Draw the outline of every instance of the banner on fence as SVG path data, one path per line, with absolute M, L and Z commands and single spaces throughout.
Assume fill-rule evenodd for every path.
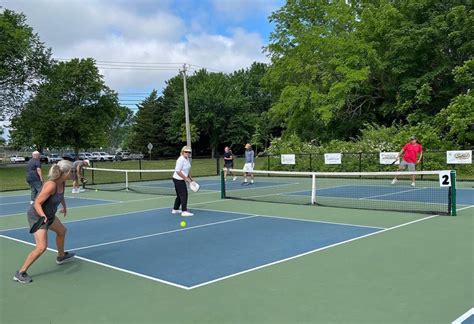
M 281 157 L 281 164 L 289 164 L 293 165 L 296 164 L 295 161 L 295 154 L 282 154 Z
M 461 151 L 448 151 L 446 152 L 447 156 L 447 164 L 472 164 L 472 150 L 463 150 Z
M 342 154 L 340 153 L 326 153 L 324 154 L 325 164 L 341 164 L 342 156 Z
M 401 161 L 397 160 L 398 154 L 398 152 L 380 152 L 379 158 L 380 164 L 387 165 L 396 164 L 397 166 L 400 162 Z

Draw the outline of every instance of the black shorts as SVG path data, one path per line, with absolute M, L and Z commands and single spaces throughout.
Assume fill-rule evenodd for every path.
M 225 163 L 224 166 L 224 168 L 230 169 L 233 168 L 233 163 Z

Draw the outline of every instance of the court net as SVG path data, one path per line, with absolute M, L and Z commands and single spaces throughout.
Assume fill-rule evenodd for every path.
M 221 197 L 224 198 L 296 204 L 311 204 L 323 206 L 343 207 L 350 208 L 413 212 L 454 215 L 456 210 L 455 193 L 456 183 L 454 171 L 423 171 L 401 172 L 304 172 L 282 171 L 253 171 L 254 183 L 252 183 L 251 176 L 247 176 L 246 183 L 243 170 L 231 169 L 231 173 L 224 179 L 223 171 L 221 178 Z M 415 176 L 415 183 L 412 183 L 412 176 Z
M 117 169 L 95 168 L 84 168 L 84 174 L 87 181 L 84 185 L 85 189 L 89 189 L 103 191 L 131 191 L 136 192 L 163 195 L 175 195 L 175 191 L 173 183 L 171 179 L 174 172 L 172 169 L 166 170 L 137 170 Z

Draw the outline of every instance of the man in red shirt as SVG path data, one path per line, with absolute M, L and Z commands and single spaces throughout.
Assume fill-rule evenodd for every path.
M 397 157 L 397 161 L 402 155 L 403 158 L 398 169 L 402 170 L 415 171 L 416 167 L 416 164 L 420 162 L 422 158 L 423 154 L 421 145 L 417 143 L 417 138 L 414 136 L 412 136 L 407 144 L 406 143 L 400 152 Z M 411 186 L 414 187 L 415 185 L 415 175 L 411 176 L 412 181 Z M 397 176 L 392 180 L 392 184 L 395 184 L 397 181 Z

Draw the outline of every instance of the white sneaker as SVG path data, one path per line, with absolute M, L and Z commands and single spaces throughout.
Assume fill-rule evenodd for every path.
M 252 181 L 249 183 L 254 184 L 254 180 L 250 180 Z
M 78 193 L 80 192 L 76 189 L 72 189 L 72 191 L 71 191 L 73 194 Z
M 187 211 L 183 211 L 181 214 L 181 216 L 185 217 L 189 217 L 194 215 L 194 214 Z
M 393 179 L 391 183 L 392 185 L 397 183 L 398 180 L 397 179 Z
M 30 201 L 30 205 L 34 203 L 34 201 Z
M 235 177 L 234 176 L 233 181 L 236 181 L 237 179 L 237 177 Z
M 172 209 L 172 212 L 171 210 L 172 214 L 176 214 L 183 213 L 181 212 L 183 211 L 179 210 Z
M 415 187 L 415 182 L 412 182 L 411 185 L 413 187 Z
M 78 193 L 83 192 L 87 191 L 84 189 L 79 189 Z

